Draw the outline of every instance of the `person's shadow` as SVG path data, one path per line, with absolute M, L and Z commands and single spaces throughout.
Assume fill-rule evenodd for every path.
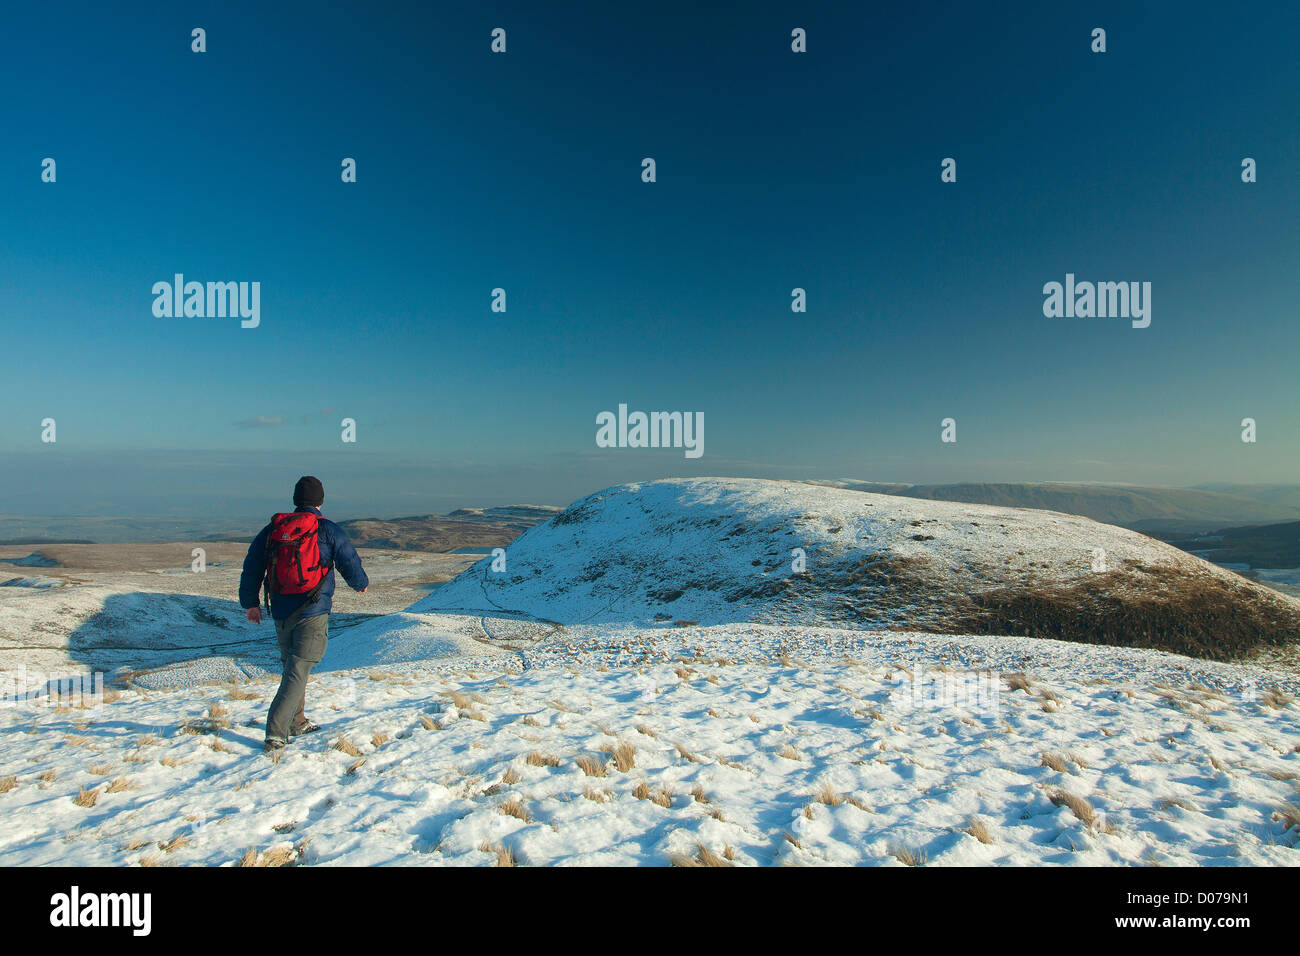
M 177 667 L 199 659 L 227 657 L 239 669 L 248 664 L 260 671 L 280 672 L 279 652 L 273 624 L 265 613 L 261 624 L 252 624 L 236 601 L 204 596 L 158 592 L 136 592 L 108 595 L 102 607 L 82 623 L 68 636 L 67 653 L 70 659 L 93 672 L 103 672 L 107 683 L 120 683 L 125 676 Z M 345 633 L 347 628 L 376 614 L 331 614 L 331 632 Z

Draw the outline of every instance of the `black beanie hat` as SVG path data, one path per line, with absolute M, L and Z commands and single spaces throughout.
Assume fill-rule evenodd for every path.
M 323 503 L 324 497 L 323 485 L 318 479 L 312 476 L 302 476 L 294 487 L 293 502 L 296 507 L 308 506 L 318 507 Z

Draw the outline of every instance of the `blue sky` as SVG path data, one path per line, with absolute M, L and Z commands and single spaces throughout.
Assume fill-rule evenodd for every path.
M 176 511 L 201 487 L 216 511 L 252 508 L 305 471 L 319 474 L 340 506 L 395 513 L 522 501 L 561 503 L 616 481 L 691 473 L 907 480 L 1091 480 L 1159 484 L 1296 480 L 1300 154 L 1295 8 L 1216 9 L 1212 4 L 895 5 L 799 4 L 476 4 L 72 6 L 15 9 L 0 44 L 6 135 L 0 154 L 0 310 L 6 354 L 0 425 L 0 509 L 35 513 Z M 706 455 L 595 448 L 595 414 L 625 402 L 634 409 L 703 411 Z M 1041 286 L 1070 272 L 1082 279 L 1152 282 L 1152 323 L 1043 317 Z M 261 327 L 245 330 L 233 319 L 154 317 L 151 285 L 180 272 L 188 279 L 261 282 Z M 957 418 L 958 444 L 939 443 L 939 421 Z M 357 445 L 339 443 L 342 416 L 357 419 Z M 1259 421 L 1258 445 L 1238 440 L 1244 416 Z M 507 29 L 508 53 L 489 53 L 491 28 Z M 339 182 L 342 157 L 357 158 L 358 183 Z M 41 445 L 39 422 L 56 418 L 58 444 Z M 794 26 L 808 30 L 808 54 L 789 52 Z M 207 29 L 208 53 L 189 52 L 192 27 Z M 1089 52 L 1092 27 L 1107 28 L 1108 52 Z M 1242 157 L 1258 160 L 1259 182 L 1240 182 Z M 790 290 L 807 289 L 808 313 L 790 313 Z M 957 159 L 958 182 L 940 183 L 940 160 Z M 658 182 L 640 182 L 644 156 L 658 161 Z M 39 181 L 45 156 L 57 160 L 58 182 Z M 489 311 L 494 287 L 507 290 L 507 313 Z

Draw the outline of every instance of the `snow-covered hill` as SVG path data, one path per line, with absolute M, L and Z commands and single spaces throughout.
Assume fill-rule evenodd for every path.
M 674 619 L 713 623 L 742 621 L 980 633 L 1007 633 L 1161 647 L 1216 658 L 1234 657 L 1256 643 L 1280 643 L 1300 633 L 1300 604 L 1145 535 L 1068 514 L 885 496 L 791 482 L 744 479 L 686 479 L 623 485 L 592 494 L 519 537 L 507 550 L 505 571 L 497 571 L 489 556 L 410 610 L 516 610 L 563 624 Z

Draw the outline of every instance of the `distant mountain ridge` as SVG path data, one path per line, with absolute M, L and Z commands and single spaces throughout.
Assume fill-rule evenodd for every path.
M 421 515 L 388 519 L 368 518 L 343 521 L 340 525 L 358 547 L 365 547 L 444 552 L 465 548 L 487 548 L 504 546 L 528 529 L 551 518 L 561 510 L 555 507 L 532 505 L 515 505 L 484 508 L 468 508 L 458 509 L 446 515 Z
M 931 485 L 850 480 L 811 480 L 811 484 L 857 491 L 925 499 L 1053 511 L 1077 515 L 1147 533 L 1204 532 L 1235 525 L 1268 524 L 1300 519 L 1300 488 L 1295 489 L 1295 505 L 1288 496 L 1287 486 L 1259 486 L 1259 498 L 1243 493 L 1252 486 L 1223 486 L 1232 490 L 1219 491 L 1202 488 L 1168 488 L 1076 483 L 960 483 Z
M 1213 534 L 1189 538 L 1176 536 L 1165 537 L 1168 543 L 1219 564 L 1246 564 L 1252 568 L 1287 569 L 1300 567 L 1300 520 L 1269 525 L 1223 528 Z

